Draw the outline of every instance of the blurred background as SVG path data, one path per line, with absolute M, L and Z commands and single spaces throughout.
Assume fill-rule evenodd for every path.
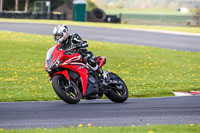
M 0 18 L 9 18 L 32 19 L 44 19 L 67 20 L 81 21 L 98 22 L 120 23 L 131 24 L 155 25 L 184 26 L 200 26 L 200 0 L 55 0 L 0 0 Z

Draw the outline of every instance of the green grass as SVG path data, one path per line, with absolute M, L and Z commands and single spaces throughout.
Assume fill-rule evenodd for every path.
M 82 26 L 97 27 L 111 28 L 126 29 L 148 29 L 153 30 L 151 29 L 158 30 L 174 31 L 178 32 L 195 33 L 200 33 L 200 27 L 184 27 L 166 26 L 162 26 L 138 25 L 120 24 L 104 23 L 86 22 L 77 22 L 73 21 L 59 20 L 45 20 L 27 19 L 6 19 L 0 18 L 0 22 L 18 22 L 33 23 L 37 23 L 54 24 L 62 24 Z
M 134 126 L 134 125 L 131 127 L 84 127 L 80 128 L 72 127 L 67 127 L 51 129 L 44 129 L 40 128 L 34 129 L 18 129 L 14 130 L 8 129 L 1 129 L 0 132 L 3 133 L 39 133 L 37 132 L 44 133 L 199 133 L 200 131 L 200 125 L 197 125 L 191 124 L 189 125 L 163 125 L 145 126 Z
M 180 15 L 181 16 L 175 15 L 159 15 L 151 14 L 153 15 L 149 14 L 123 14 L 122 17 L 123 20 L 129 20 L 135 22 L 135 21 L 139 23 L 140 23 L 144 22 L 142 21 L 151 22 L 155 24 L 158 22 L 163 22 L 160 24 L 166 24 L 170 22 L 172 23 L 176 23 L 180 25 L 180 24 L 182 25 L 186 25 L 186 23 L 190 20 L 192 20 L 192 16 Z
M 149 97 L 172 96 L 172 91 L 179 91 L 200 90 L 200 52 L 193 52 L 177 51 L 152 47 L 140 46 L 123 44 L 107 43 L 93 41 L 89 41 L 89 50 L 93 51 L 96 56 L 107 56 L 107 63 L 104 68 L 104 70 L 110 69 L 122 77 L 125 81 L 129 90 L 129 97 Z M 55 44 L 52 36 L 20 33 L 0 31 L 0 83 L 0 101 L 21 101 L 44 100 L 57 100 L 59 99 L 54 92 L 51 85 L 47 80 L 48 76 L 44 69 L 44 62 L 47 50 Z

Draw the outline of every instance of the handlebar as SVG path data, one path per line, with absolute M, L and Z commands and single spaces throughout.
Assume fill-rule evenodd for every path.
M 74 49 L 77 49 L 77 47 L 72 47 L 74 48 L 67 49 L 63 52 L 66 54 L 71 54 L 68 52 L 73 52 Z
M 65 52 L 70 51 L 78 48 L 76 47 L 72 47 L 74 48 L 66 49 Z
M 88 45 L 86 41 L 86 44 L 84 40 L 83 42 L 76 44 L 76 46 L 72 48 L 64 50 L 66 51 L 63 51 L 67 53 L 72 51 L 73 52 L 72 50 L 76 49 L 77 50 L 81 48 L 87 47 Z

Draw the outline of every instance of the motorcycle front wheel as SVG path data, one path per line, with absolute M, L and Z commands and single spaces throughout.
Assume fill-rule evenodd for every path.
M 80 91 L 78 87 L 75 82 L 71 80 L 70 86 L 69 83 L 67 79 L 62 75 L 57 75 L 53 77 L 52 81 L 52 85 L 54 89 L 54 90 L 59 97 L 65 102 L 69 104 L 77 104 L 80 100 L 82 96 Z
M 128 89 L 125 83 L 119 76 L 114 73 L 111 72 L 110 74 L 110 78 L 113 79 L 117 80 L 122 83 L 120 84 L 122 85 L 118 85 L 114 84 L 109 85 L 110 90 L 107 94 L 106 92 L 105 94 L 108 98 L 114 102 L 119 103 L 121 103 L 127 100 L 128 98 Z

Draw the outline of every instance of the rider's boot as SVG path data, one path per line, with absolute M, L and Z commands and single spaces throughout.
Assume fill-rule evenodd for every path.
M 98 70 L 98 72 L 102 75 L 103 79 L 103 84 L 105 84 L 109 83 L 110 79 L 109 71 L 107 72 L 106 72 L 100 67 Z
M 109 82 L 110 79 L 109 72 L 107 72 L 103 71 L 103 75 L 102 73 L 103 79 L 107 82 Z

